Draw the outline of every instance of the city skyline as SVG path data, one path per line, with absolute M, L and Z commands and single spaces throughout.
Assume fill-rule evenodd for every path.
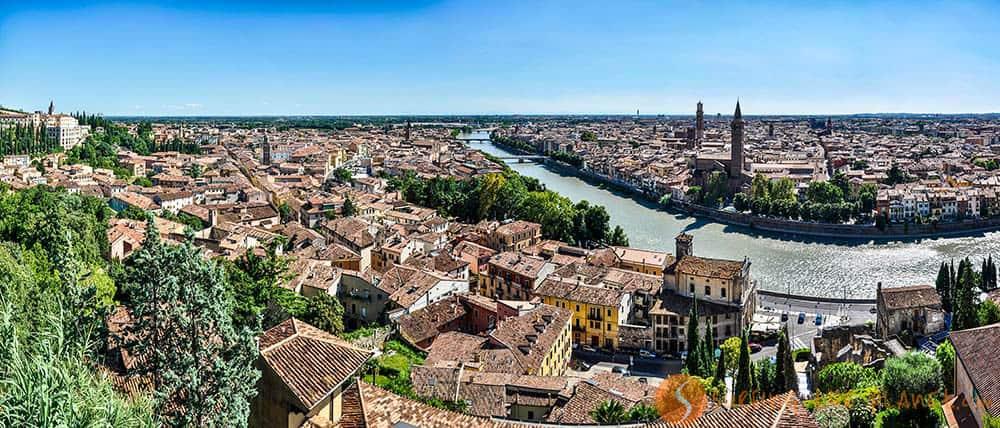
M 485 5 L 476 3 L 432 1 L 400 4 L 394 2 L 321 4 L 305 3 L 279 8 L 265 3 L 181 2 L 166 6 L 148 2 L 79 5 L 57 2 L 41 5 L 13 4 L 0 11 L 0 105 L 42 111 L 52 98 L 61 111 L 87 110 L 114 116 L 446 115 L 593 114 L 692 115 L 696 101 L 704 101 L 706 116 L 728 115 L 738 97 L 748 115 L 830 115 L 876 113 L 988 113 L 1000 111 L 1000 84 L 992 78 L 1000 69 L 995 23 L 1000 17 L 1000 7 L 990 3 L 904 4 L 797 5 L 774 2 L 753 5 L 623 4 L 609 12 L 598 3 L 575 4 L 572 10 L 558 4 Z

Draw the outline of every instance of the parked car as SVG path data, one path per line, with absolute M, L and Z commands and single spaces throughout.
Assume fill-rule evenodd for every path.
M 869 312 L 872 314 L 876 314 L 877 312 L 877 308 L 873 306 L 873 307 L 870 308 Z
M 588 352 L 593 353 L 597 352 L 596 349 L 591 346 L 587 345 L 582 345 L 580 348 L 584 351 Z
M 755 353 L 761 351 L 763 346 L 758 343 L 749 343 L 748 347 L 750 348 L 751 353 Z
M 817 314 L 815 320 L 815 325 L 820 326 L 821 326 L 823 322 L 823 318 L 821 314 Z
M 618 366 L 614 366 L 612 370 L 613 373 L 623 374 L 621 375 L 625 376 L 629 376 L 630 372 L 627 367 Z
M 639 352 L 639 356 L 643 358 L 654 358 L 656 357 L 655 353 L 649 351 L 642 348 Z
M 804 312 L 800 312 L 798 316 L 797 324 L 803 324 L 805 320 L 805 314 Z
M 781 321 L 784 322 L 788 321 L 789 317 L 789 315 L 788 311 L 782 311 L 781 316 Z

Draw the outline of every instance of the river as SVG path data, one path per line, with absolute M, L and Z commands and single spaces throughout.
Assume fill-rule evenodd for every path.
M 548 188 L 575 201 L 584 200 L 605 206 L 613 224 L 623 226 L 633 247 L 674 253 L 674 237 L 682 231 L 694 236 L 694 254 L 703 257 L 734 259 L 750 258 L 752 275 L 762 289 L 812 296 L 874 298 L 877 281 L 889 286 L 933 284 L 940 264 L 944 260 L 970 257 L 977 268 L 987 254 L 1000 254 L 1000 233 L 991 233 L 965 237 L 954 237 L 898 242 L 872 242 L 821 240 L 791 236 L 760 235 L 749 229 L 725 225 L 665 211 L 629 195 L 589 183 L 575 176 L 560 173 L 536 163 L 511 161 L 507 164 L 520 174 L 539 179 Z M 471 143 L 471 147 L 493 155 L 510 154 L 490 143 Z

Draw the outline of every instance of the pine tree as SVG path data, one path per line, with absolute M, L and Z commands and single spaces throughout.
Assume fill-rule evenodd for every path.
M 753 376 L 747 341 L 746 332 L 741 333 L 740 351 L 736 376 L 734 383 L 733 400 L 733 404 L 749 404 L 752 400 L 752 390 Z
M 698 324 L 697 299 L 692 296 L 692 305 L 689 311 L 688 317 L 689 317 L 687 328 L 687 346 L 688 352 L 685 363 L 688 374 L 694 376 L 702 376 L 702 364 L 700 360 L 702 355 L 699 343 Z
M 155 394 L 155 409 L 161 423 L 168 426 L 224 426 L 245 425 L 249 415 L 249 401 L 256 392 L 255 384 L 260 374 L 255 368 L 257 350 L 254 332 L 248 329 L 238 330 L 234 328 L 229 314 L 231 302 L 222 271 L 190 243 L 174 246 L 162 243 L 151 218 L 147 223 L 146 240 L 125 269 L 125 289 L 130 293 L 132 314 L 135 320 L 126 348 L 142 363 L 137 369 L 140 373 L 150 376 Z

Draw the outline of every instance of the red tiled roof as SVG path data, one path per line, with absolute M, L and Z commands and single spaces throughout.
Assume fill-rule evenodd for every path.
M 259 347 L 263 360 L 277 375 L 283 382 L 302 407 L 303 411 L 308 412 L 335 389 L 358 371 L 371 356 L 370 352 L 355 348 L 347 342 L 296 319 L 292 318 L 263 333 L 259 342 Z

